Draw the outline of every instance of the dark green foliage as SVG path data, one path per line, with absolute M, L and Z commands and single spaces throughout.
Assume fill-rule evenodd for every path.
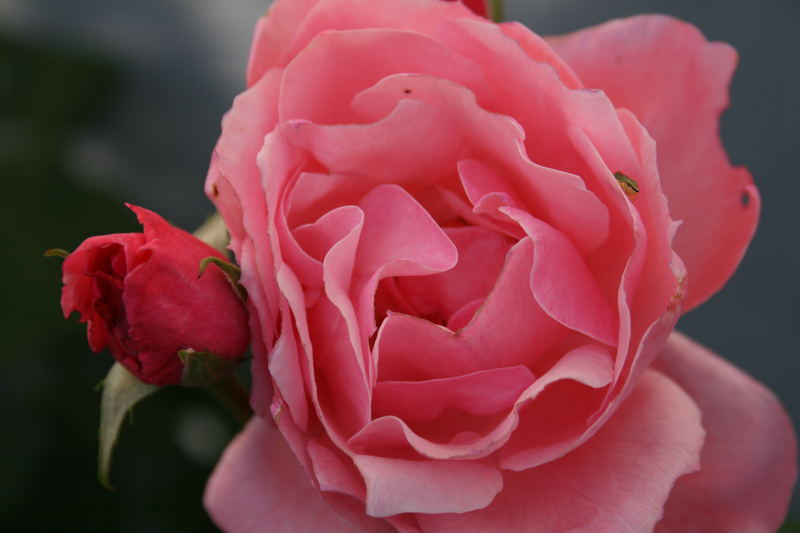
M 0 32 L 0 182 L 2 186 L 0 288 L 3 304 L 0 319 L 0 400 L 3 432 L 0 460 L 0 522 L 4 531 L 158 532 L 163 531 L 216 531 L 200 504 L 204 485 L 223 443 L 233 433 L 234 423 L 201 391 L 170 388 L 135 408 L 135 428 L 123 427 L 113 472 L 117 492 L 105 491 L 96 480 L 97 434 L 100 394 L 93 389 L 114 362 L 108 354 L 93 355 L 88 349 L 84 325 L 79 325 L 75 316 L 65 322 L 59 307 L 61 259 L 42 257 L 47 248 L 75 249 L 83 239 L 94 234 L 139 231 L 135 218 L 111 193 L 86 186 L 86 176 L 72 176 L 65 163 L 77 136 L 112 109 L 117 92 L 116 75 L 112 62 L 60 47 L 31 46 Z M 200 447 L 191 458 L 187 452 L 187 433 Z M 204 422 L 213 430 L 205 441 Z

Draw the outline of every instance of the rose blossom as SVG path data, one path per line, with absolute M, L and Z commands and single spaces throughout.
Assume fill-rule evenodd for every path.
M 693 26 L 662 16 L 634 17 L 547 41 L 516 23 L 495 25 L 456 3 L 423 0 L 277 0 L 257 26 L 248 69 L 248 89 L 234 101 L 212 159 L 206 190 L 226 220 L 251 303 L 254 351 L 252 404 L 258 415 L 227 449 L 206 490 L 206 507 L 224 531 L 585 532 L 768 532 L 779 527 L 795 477 L 794 436 L 786 415 L 770 392 L 706 350 L 672 331 L 678 316 L 718 291 L 737 265 L 757 225 L 759 196 L 746 169 L 731 167 L 717 137 L 718 120 L 736 57 L 728 45 L 707 42 Z
M 115 359 L 142 381 L 158 385 L 175 384 L 181 381 L 183 365 L 178 356 L 178 350 L 191 349 L 198 352 L 210 352 L 227 359 L 241 358 L 247 348 L 249 337 L 244 306 L 221 270 L 212 265 L 198 278 L 200 262 L 210 256 L 225 260 L 219 252 L 186 232 L 172 226 L 154 212 L 135 206 L 130 206 L 144 227 L 144 232 L 94 236 L 86 240 L 64 260 L 61 304 L 65 318 L 75 311 L 80 312 L 81 322 L 86 322 L 89 347 L 96 352 L 108 347 Z

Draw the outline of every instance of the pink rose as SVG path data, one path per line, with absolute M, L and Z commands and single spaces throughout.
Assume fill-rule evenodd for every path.
M 210 352 L 227 359 L 240 358 L 246 351 L 249 339 L 246 310 L 223 273 L 215 266 L 211 266 L 198 278 L 200 262 L 210 256 L 225 259 L 219 252 L 186 232 L 170 225 L 156 213 L 130 205 L 144 227 L 144 232 L 95 236 L 86 240 L 64 260 L 61 305 L 66 318 L 74 311 L 80 312 L 81 322 L 86 322 L 89 347 L 96 352 L 108 347 L 115 359 L 143 382 L 160 385 L 180 383 L 183 367 L 177 351 L 187 349 L 201 352 Z
M 248 70 L 248 86 L 226 117 L 207 180 L 207 192 L 224 216 L 250 299 L 254 348 L 252 404 L 258 415 L 228 448 L 210 481 L 204 502 L 218 526 L 229 532 L 367 531 L 482 532 L 768 532 L 780 525 L 795 478 L 794 436 L 783 410 L 768 391 L 711 353 L 672 331 L 679 314 L 710 297 L 733 272 L 754 231 L 760 202 L 747 170 L 730 166 L 716 133 L 736 57 L 728 45 L 708 42 L 690 25 L 659 15 L 623 20 L 548 41 L 515 23 L 495 25 L 459 4 L 429 0 L 277 0 L 257 27 Z

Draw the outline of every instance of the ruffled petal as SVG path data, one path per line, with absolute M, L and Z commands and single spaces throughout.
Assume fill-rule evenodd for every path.
M 472 459 L 484 457 L 495 451 L 505 444 L 519 423 L 519 411 L 527 404 L 536 409 L 536 403 L 539 397 L 548 398 L 555 384 L 572 382 L 576 385 L 597 389 L 607 386 L 611 382 L 613 363 L 607 351 L 599 345 L 579 346 L 565 354 L 546 372 L 521 393 L 510 413 L 500 420 L 494 419 L 497 423 L 482 435 L 476 433 L 455 435 L 451 442 L 445 444 L 428 440 L 415 433 L 406 423 L 394 416 L 386 416 L 372 421 L 348 442 L 350 448 L 366 453 L 380 453 L 399 450 L 408 445 L 421 455 L 433 459 Z M 550 460 L 563 455 L 576 446 L 574 435 L 566 435 L 569 439 L 545 443 L 547 449 L 526 449 L 517 457 L 511 458 L 512 469 L 526 461 L 528 465 L 533 461 Z M 541 442 L 527 442 L 522 445 L 529 448 L 539 446 Z M 558 437 L 566 436 L 563 432 Z
M 533 248 L 530 240 L 526 238 L 510 249 L 502 271 L 492 291 L 467 325 L 456 332 L 419 318 L 392 312 L 382 324 L 375 342 L 375 356 L 378 366 L 379 380 L 422 380 L 448 377 L 501 367 L 523 364 L 533 365 L 562 338 L 565 330 L 538 306 L 530 290 L 530 282 Z
M 730 165 L 719 137 L 719 116 L 728 103 L 727 88 L 737 61 L 736 52 L 724 43 L 709 43 L 698 30 L 689 24 L 664 16 L 641 16 L 615 21 L 550 40 L 555 49 L 572 67 L 586 86 L 603 89 L 616 106 L 631 110 L 657 142 L 658 164 L 673 219 L 684 221 L 675 241 L 675 249 L 685 262 L 690 278 L 684 311 L 706 300 L 722 286 L 736 268 L 754 232 L 760 208 L 759 196 L 746 169 Z
M 416 515 L 423 531 L 434 533 L 464 532 L 501 533 L 521 531 L 528 533 L 640 533 L 651 530 L 660 517 L 662 508 L 677 477 L 697 469 L 703 437 L 699 411 L 691 398 L 669 379 L 655 372 L 648 372 L 626 403 L 591 440 L 557 461 L 521 472 L 504 472 L 504 488 L 490 506 L 474 512 L 459 514 Z
M 331 172 L 355 175 L 376 183 L 394 183 L 404 185 L 427 185 L 440 181 L 451 173 L 461 146 L 459 129 L 435 107 L 414 100 L 403 100 L 389 116 L 373 124 L 322 125 L 300 120 L 291 121 L 282 126 L 283 133 L 297 146 L 309 150 L 313 156 Z
M 407 277 L 395 278 L 396 288 L 417 316 L 439 318 L 443 321 L 447 321 L 467 304 L 486 297 L 491 290 L 502 268 L 506 254 L 513 243 L 503 235 L 478 227 L 444 227 L 445 233 L 458 249 L 458 262 L 454 268 L 440 274 L 418 277 Z
M 537 302 L 550 317 L 567 327 L 610 345 L 616 344 L 618 322 L 610 305 L 605 299 L 583 258 L 571 242 L 561 233 L 525 211 L 511 207 L 504 207 L 499 210 L 519 223 L 533 243 L 534 255 L 530 278 L 530 289 Z
M 443 137 L 443 133 L 456 136 L 459 154 L 458 170 L 466 192 L 472 191 L 476 202 L 486 193 L 501 192 L 519 199 L 519 204 L 569 236 L 581 251 L 588 252 L 600 245 L 608 236 L 608 211 L 577 175 L 540 165 L 528 158 L 524 143 L 528 131 L 523 129 L 510 112 L 508 117 L 488 111 L 479 105 L 473 92 L 449 80 L 416 74 L 397 74 L 386 78 L 355 96 L 352 106 L 364 117 L 374 121 L 386 116 L 379 124 L 397 116 L 409 98 L 425 108 L 438 110 L 435 117 L 416 119 L 424 128 L 414 123 L 410 126 L 401 126 L 398 119 L 395 127 L 411 131 L 417 140 L 428 141 L 413 160 L 428 161 L 432 142 L 437 141 L 435 153 L 451 154 L 452 139 Z M 541 142 L 550 146 L 550 137 L 556 136 L 564 118 L 541 117 L 539 126 L 548 128 L 548 138 Z M 447 176 L 457 162 L 449 159 L 444 174 L 437 166 L 422 170 L 422 176 Z M 551 101 L 542 105 L 549 109 L 563 104 Z M 538 87 L 532 87 L 527 97 L 536 93 Z M 423 122 L 433 119 L 437 122 L 433 126 Z M 443 122 L 451 125 L 448 133 Z M 508 68 L 524 68 L 516 64 Z
M 317 36 L 287 67 L 283 77 L 280 101 L 280 121 L 302 119 L 324 124 L 340 124 L 358 122 L 358 118 L 349 105 L 354 96 L 389 75 L 410 72 L 448 79 L 469 88 L 479 96 L 488 92 L 482 73 L 472 62 L 437 41 L 415 32 L 373 28 L 323 33 Z M 341 65 L 348 65 L 348 75 L 342 76 Z
M 702 453 L 700 471 L 679 479 L 666 506 L 664 518 L 655 531 L 659 533 L 772 533 L 778 529 L 785 515 L 797 475 L 795 435 L 790 420 L 773 394 L 741 371 L 703 347 L 679 333 L 673 333 L 655 364 L 656 368 L 673 379 L 693 398 L 700 408 L 707 437 Z

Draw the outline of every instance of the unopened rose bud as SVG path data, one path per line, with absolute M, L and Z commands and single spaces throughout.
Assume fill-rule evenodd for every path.
M 186 232 L 172 226 L 157 214 L 142 208 L 129 205 L 143 225 L 143 233 L 110 234 L 88 238 L 65 259 L 63 266 L 63 287 L 61 305 L 66 318 L 74 311 L 80 312 L 82 322 L 86 322 L 89 347 L 96 352 L 108 347 L 115 359 L 142 381 L 157 385 L 181 383 L 184 363 L 178 352 L 187 351 L 209 353 L 230 361 L 241 358 L 247 348 L 249 337 L 247 317 L 243 303 L 224 273 L 215 265 L 210 265 L 200 277 L 198 271 L 201 260 L 211 256 L 225 260 L 219 252 Z
M 494 17 L 499 14 L 492 12 L 496 11 L 502 0 L 498 2 L 497 0 L 459 0 L 477 14 L 486 17 L 490 17 L 490 15 Z

